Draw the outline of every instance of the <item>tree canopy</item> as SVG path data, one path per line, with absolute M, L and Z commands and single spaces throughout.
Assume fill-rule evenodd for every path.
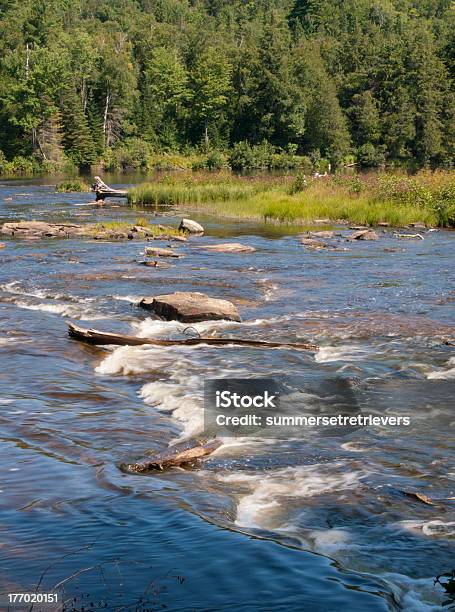
M 245 140 L 252 146 L 267 142 L 274 147 L 327 158 L 336 164 L 353 155 L 365 165 L 414 163 L 420 166 L 451 167 L 455 164 L 455 68 L 455 1 L 447 0 L 77 0 L 0 0 L 0 150 L 8 157 L 31 156 L 54 161 L 63 155 L 78 165 L 89 165 L 126 142 L 156 152 L 184 152 L 196 147 L 228 149 Z

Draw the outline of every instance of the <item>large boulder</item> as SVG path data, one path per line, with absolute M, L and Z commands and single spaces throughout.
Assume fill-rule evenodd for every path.
M 236 307 L 233 303 L 223 299 L 212 298 L 203 293 L 195 292 L 177 292 L 171 294 L 163 295 L 142 299 L 139 305 L 154 312 L 159 316 L 167 320 L 177 320 L 190 323 L 208 320 L 227 320 L 240 322 L 241 319 Z
M 203 226 L 193 220 L 189 219 L 182 218 L 179 227 L 179 231 L 185 231 L 191 234 L 203 234 L 204 230 Z
M 213 252 L 225 252 L 229 253 L 230 252 L 234 253 L 247 252 L 253 252 L 256 250 L 254 247 L 237 243 L 223 243 L 219 244 L 202 246 L 198 248 Z

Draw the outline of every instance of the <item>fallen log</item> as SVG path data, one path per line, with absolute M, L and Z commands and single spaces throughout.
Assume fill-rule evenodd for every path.
M 222 346 L 230 345 L 255 347 L 260 348 L 272 348 L 303 350 L 316 351 L 319 346 L 309 343 L 298 343 L 276 342 L 265 341 L 232 337 L 196 337 L 181 339 L 153 339 L 114 333 L 100 331 L 93 329 L 88 329 L 80 327 L 73 323 L 68 323 L 68 332 L 70 337 L 78 340 L 97 345 L 128 345 L 133 346 L 137 345 L 170 346 L 194 346 L 199 345 Z
M 142 473 L 151 470 L 162 470 L 166 468 L 192 464 L 211 454 L 222 445 L 221 440 L 215 439 L 209 441 L 203 440 L 194 439 L 169 447 L 163 451 L 154 455 L 144 457 L 139 462 L 128 464 L 121 464 L 119 469 L 131 473 Z
M 114 189 L 106 184 L 102 180 L 99 176 L 95 176 L 94 181 L 95 181 L 91 187 L 92 191 L 96 192 L 96 199 L 101 201 L 108 197 L 127 197 L 128 193 L 126 190 L 122 190 Z

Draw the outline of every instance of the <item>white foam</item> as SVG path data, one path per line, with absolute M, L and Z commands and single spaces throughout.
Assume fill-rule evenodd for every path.
M 147 372 L 154 374 L 156 380 L 146 383 L 138 393 L 145 403 L 171 415 L 182 427 L 182 437 L 192 436 L 203 429 L 203 381 L 200 368 L 204 368 L 205 377 L 243 377 L 247 374 L 242 368 L 232 369 L 221 367 L 217 362 L 208 366 L 192 347 L 158 347 L 146 346 L 124 346 L 113 349 L 95 370 L 100 374 L 142 375 Z M 146 331 L 150 332 L 151 325 L 155 332 L 171 324 L 150 319 L 147 323 Z
M 359 452 L 359 453 L 368 451 L 368 448 L 364 448 L 360 446 L 354 442 L 349 442 L 341 444 L 341 448 L 348 451 L 353 452 Z
M 17 307 L 28 310 L 45 312 L 53 314 L 59 314 L 65 317 L 69 317 L 76 318 L 80 320 L 94 320 L 110 318 L 94 312 L 91 313 L 75 305 L 56 303 L 57 304 L 41 302 L 43 303 L 31 303 L 21 300 L 13 302 Z
M 125 296 L 115 294 L 111 296 L 111 297 L 116 300 L 120 301 L 124 301 L 137 304 L 141 300 L 143 296 L 133 295 L 123 295 Z
M 430 372 L 427 376 L 428 379 L 451 379 L 455 378 L 455 357 L 453 357 L 448 360 L 447 365 L 450 368 L 447 370 L 442 370 Z
M 409 612 L 441 612 L 443 599 L 448 599 L 443 595 L 441 587 L 434 585 L 434 577 L 415 578 L 402 574 L 389 572 L 382 575 L 382 576 L 393 590 L 395 598 L 399 603 L 400 609 Z
M 413 520 L 405 520 L 398 522 L 398 525 L 409 531 L 422 534 L 430 537 L 437 536 L 441 536 L 448 537 L 455 536 L 455 521 L 451 521 L 445 522 L 439 519 L 434 519 L 429 521 Z
M 319 363 L 338 361 L 358 361 L 363 359 L 368 356 L 369 352 L 365 349 L 354 345 L 342 345 L 336 347 L 330 346 L 320 347 L 315 355 L 315 361 Z
M 318 464 L 317 465 L 293 467 L 276 470 L 271 472 L 254 474 L 237 473 L 218 477 L 224 482 L 230 482 L 251 486 L 251 492 L 239 499 L 235 524 L 242 527 L 259 528 L 268 528 L 270 524 L 270 511 L 284 509 L 289 499 L 312 497 L 320 495 L 324 493 L 356 488 L 362 476 L 360 472 L 347 471 L 337 472 L 335 468 L 340 465 Z M 281 529 L 275 525 L 274 530 Z M 283 524 L 282 528 L 287 529 Z
M 186 330 L 194 329 L 199 335 L 204 335 L 221 328 L 237 327 L 239 323 L 224 320 L 216 321 L 207 321 L 189 324 L 176 321 L 166 321 L 148 318 L 140 322 L 132 324 L 136 335 L 142 337 L 155 337 L 163 334 L 170 335 L 178 333 L 182 333 Z
M 314 550 L 322 554 L 329 555 L 329 556 L 344 548 L 353 548 L 351 541 L 351 535 L 346 529 L 327 529 L 315 530 L 308 532 L 307 536 L 312 540 Z

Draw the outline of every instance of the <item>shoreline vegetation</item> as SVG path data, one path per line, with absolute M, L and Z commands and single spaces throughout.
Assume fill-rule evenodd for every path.
M 282 177 L 243 177 L 221 172 L 216 174 L 196 174 L 181 176 L 164 176 L 151 183 L 143 183 L 128 190 L 128 201 L 131 206 L 186 206 L 193 210 L 219 216 L 280 223 L 311 222 L 318 220 L 347 222 L 371 226 L 385 224 L 392 226 L 406 226 L 417 222 L 428 226 L 455 227 L 455 174 L 447 172 L 422 172 L 412 177 L 402 174 L 332 175 L 316 177 L 308 177 L 302 174 Z

